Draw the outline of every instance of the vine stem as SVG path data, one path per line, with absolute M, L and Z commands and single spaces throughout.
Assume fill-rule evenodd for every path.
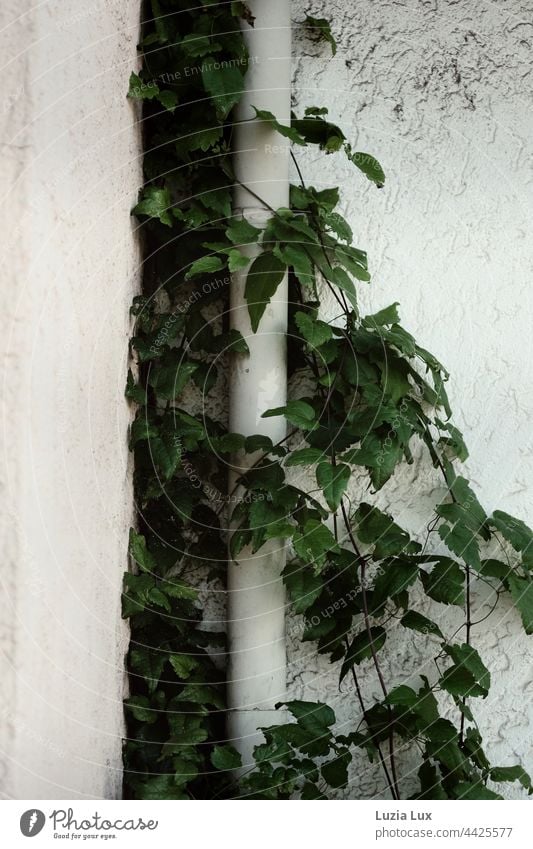
M 360 551 L 352 531 L 343 499 L 341 501 L 341 509 L 346 530 L 355 553 L 360 563 L 360 574 L 363 608 L 363 616 L 368 637 L 371 654 L 376 672 L 385 700 L 388 698 L 388 691 L 377 655 L 373 641 L 365 582 L 366 578 L 366 560 Z M 391 707 L 387 704 L 387 710 L 389 718 L 389 754 L 392 777 L 391 790 L 395 799 L 400 799 L 396 765 L 392 711 Z
M 471 593 L 471 567 L 465 562 L 465 624 L 466 628 L 465 633 L 465 641 L 467 645 L 471 645 L 472 614 Z M 435 458 L 449 491 L 452 501 L 457 504 L 457 500 L 450 485 L 448 483 L 445 467 L 437 452 L 435 452 Z M 464 743 L 466 717 L 464 711 L 461 711 L 460 721 L 459 738 L 460 744 Z M 462 700 L 463 708 L 466 704 L 466 696 L 463 696 Z

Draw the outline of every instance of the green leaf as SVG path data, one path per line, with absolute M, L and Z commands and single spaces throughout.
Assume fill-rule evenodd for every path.
M 315 348 L 319 347 L 332 338 L 333 332 L 330 326 L 324 322 L 310 316 L 309 314 L 298 311 L 294 315 L 295 322 L 302 335 L 311 347 Z
M 148 217 L 157 219 L 164 224 L 171 227 L 173 222 L 169 212 L 171 208 L 171 200 L 168 188 L 158 188 L 154 186 L 148 186 L 143 191 L 142 200 L 133 208 L 133 214 L 138 215 L 145 215 Z
M 340 676 L 340 683 L 355 663 L 358 665 L 363 661 L 372 657 L 373 653 L 377 653 L 384 645 L 387 637 L 386 631 L 380 626 L 375 626 L 370 629 L 370 634 L 365 630 L 356 635 L 347 650 L 342 666 Z
M 253 27 L 255 19 L 247 3 L 240 0 L 232 0 L 231 5 L 231 15 L 234 17 L 240 17 L 246 21 L 249 25 Z
M 306 143 L 303 137 L 294 129 L 292 127 L 280 124 L 273 113 L 267 110 L 260 110 L 253 106 L 252 107 L 256 113 L 256 118 L 266 123 L 283 136 L 291 140 L 293 143 L 305 146 Z
M 185 276 L 186 281 L 187 280 L 195 276 L 213 273 L 218 271 L 224 268 L 224 264 L 220 257 L 216 256 L 210 256 L 206 255 L 198 259 L 193 262 Z
M 319 464 L 316 471 L 317 482 L 323 493 L 330 510 L 334 512 L 338 509 L 349 482 L 351 474 L 350 467 L 342 463 L 334 467 L 329 461 L 324 461 Z
M 262 418 L 266 418 L 279 416 L 283 416 L 292 424 L 303 430 L 312 430 L 316 423 L 315 418 L 316 414 L 312 406 L 303 400 L 289 401 L 286 406 L 268 410 L 262 414 Z
M 374 584 L 371 599 L 371 607 L 373 615 L 376 615 L 386 603 L 387 599 L 395 597 L 407 590 L 418 578 L 419 571 L 416 563 L 402 562 L 401 558 L 395 558 L 388 561 L 382 561 L 379 572 Z
M 383 187 L 385 180 L 385 174 L 379 162 L 370 154 L 359 151 L 352 152 L 351 144 L 345 144 L 345 151 L 348 158 L 370 181 L 376 184 L 378 188 Z
M 295 534 L 293 541 L 295 551 L 305 564 L 313 565 L 318 573 L 325 563 L 327 552 L 338 548 L 335 538 L 327 526 L 318 520 L 314 519 L 308 519 L 304 525 L 303 530 Z
M 283 574 L 283 578 L 296 614 L 302 614 L 307 610 L 322 593 L 324 586 L 322 578 L 311 570 L 302 566 L 297 563 L 289 563 L 285 568 Z
M 132 528 L 130 528 L 129 539 L 129 553 L 131 558 L 141 571 L 151 574 L 155 573 L 156 567 L 155 559 L 148 549 L 145 537 L 137 532 Z
M 533 568 L 533 531 L 522 521 L 502 511 L 495 510 L 490 520 L 490 524 L 498 530 L 502 535 L 513 547 L 517 551 L 522 553 L 523 560 L 527 564 L 529 568 Z
M 480 566 L 479 548 L 475 533 L 462 520 L 462 516 L 451 526 L 445 523 L 440 525 L 438 529 L 439 535 L 446 545 L 448 549 L 462 559 L 469 565 L 478 570 Z M 447 514 L 457 510 L 457 505 L 443 505 L 435 510 L 441 516 L 446 508 Z
M 324 18 L 317 18 L 307 14 L 303 25 L 313 34 L 313 36 L 326 41 L 331 45 L 332 55 L 335 55 L 337 50 L 337 44 L 332 34 L 330 22 Z
M 405 685 L 400 685 L 389 692 L 385 702 L 390 705 L 396 705 L 408 707 L 412 707 L 416 705 L 418 701 L 418 696 L 413 689 Z
M 400 320 L 397 307 L 400 305 L 397 301 L 391 305 L 375 313 L 364 317 L 361 322 L 363 326 L 372 329 L 378 329 L 383 326 L 396 324 Z
M 205 89 L 213 99 L 217 113 L 220 119 L 225 119 L 234 105 L 240 100 L 244 86 L 244 78 L 239 68 L 232 65 L 222 67 L 223 63 L 214 61 L 213 57 L 207 57 L 202 64 L 202 78 Z
M 125 393 L 126 397 L 141 406 L 146 405 L 146 392 L 145 388 L 135 382 L 135 379 L 131 370 L 129 368 L 127 378 L 127 383 Z
M 320 702 L 315 703 L 306 701 L 294 700 L 276 705 L 277 708 L 282 704 L 284 704 L 300 725 L 305 729 L 313 733 L 321 734 L 329 731 L 329 727 L 335 724 L 336 720 L 335 714 L 332 708 L 325 704 Z
M 167 597 L 158 587 L 154 586 L 148 593 L 148 601 L 156 606 L 165 609 L 169 614 L 171 611 L 171 606 L 169 601 Z
M 520 613 L 526 634 L 533 634 L 533 583 L 525 579 L 520 578 L 514 575 L 509 575 L 508 582 L 511 595 L 514 603 Z
M 391 516 L 383 512 L 377 507 L 362 501 L 354 515 L 355 524 L 354 529 L 361 542 L 374 546 L 374 558 L 381 558 L 392 555 L 398 555 L 415 553 L 420 550 L 420 545 L 410 540 L 409 534 L 394 522 Z
M 127 698 L 124 702 L 127 709 L 130 710 L 135 719 L 141 722 L 152 724 L 156 722 L 158 718 L 158 710 L 150 707 L 150 700 L 145 696 L 138 695 Z
M 443 639 L 443 635 L 438 625 L 431 620 L 419 613 L 411 610 L 405 613 L 401 620 L 400 624 L 405 627 L 423 634 L 430 634 Z
M 239 245 L 256 243 L 261 233 L 261 229 L 254 226 L 244 218 L 234 218 L 226 230 L 226 234 L 233 243 Z
M 222 746 L 218 745 L 214 747 L 210 757 L 211 762 L 216 769 L 226 771 L 235 770 L 242 766 L 242 761 L 240 753 L 231 745 L 226 745 Z
M 165 653 L 160 653 L 143 649 L 132 649 L 130 652 L 130 662 L 132 670 L 143 677 L 147 683 L 149 692 L 152 693 L 157 689 L 163 668 L 166 662 L 167 657 Z
M 245 298 L 247 302 L 253 333 L 257 332 L 260 321 L 270 300 L 285 276 L 286 270 L 286 265 L 270 251 L 265 251 L 254 260 L 247 274 L 245 289 Z
M 169 90 L 160 90 L 157 96 L 157 98 L 162 105 L 167 109 L 172 113 L 178 104 L 178 96 L 176 92 Z
M 300 465 L 307 465 L 305 466 L 313 465 L 324 458 L 324 451 L 316 448 L 304 448 L 291 452 L 287 457 L 285 461 L 285 466 L 290 467 Z
M 184 679 L 188 679 L 193 671 L 198 668 L 198 661 L 192 656 L 184 654 L 174 654 L 169 656 L 169 662 L 179 678 Z
M 454 789 L 454 797 L 461 800 L 499 800 L 503 799 L 500 795 L 490 790 L 480 781 L 476 782 L 459 782 Z
M 148 779 L 136 781 L 135 785 L 135 798 L 146 800 L 175 800 L 187 798 L 176 784 L 174 775 L 161 774 L 159 775 L 152 775 Z
M 346 294 L 351 305 L 356 312 L 358 311 L 357 297 L 355 287 L 352 281 L 344 269 L 338 266 L 333 268 L 328 276 L 334 284 Z
M 157 85 L 153 80 L 145 82 L 136 74 L 132 72 L 129 79 L 129 88 L 127 96 L 132 99 L 151 100 L 157 97 L 159 92 L 159 89 Z
M 164 593 L 171 598 L 182 600 L 196 600 L 198 596 L 198 590 L 191 586 L 182 582 L 178 582 L 176 577 L 172 577 L 174 578 L 162 580 L 161 585 L 164 589 Z
M 320 769 L 322 777 L 329 786 L 337 789 L 345 787 L 348 781 L 348 768 L 352 758 L 350 751 L 346 751 L 335 757 L 335 759 L 322 765 Z
M 456 665 L 466 668 L 470 671 L 479 685 L 487 696 L 490 686 L 490 674 L 483 663 L 476 649 L 465 643 L 458 645 L 447 645 L 444 650 L 452 659 Z
M 533 792 L 533 788 L 529 774 L 519 765 L 504 767 L 493 767 L 490 771 L 490 778 L 495 782 L 506 782 L 519 781 L 522 786 L 527 790 L 530 796 Z
M 172 365 L 161 365 L 153 367 L 150 372 L 149 383 L 160 398 L 167 400 L 173 400 L 179 396 L 198 368 L 199 364 L 195 362 L 187 362 L 183 361 Z
M 454 561 L 447 559 L 443 559 L 435 565 L 430 573 L 421 572 L 421 579 L 426 593 L 434 600 L 446 604 L 464 605 L 464 573 L 460 566 Z

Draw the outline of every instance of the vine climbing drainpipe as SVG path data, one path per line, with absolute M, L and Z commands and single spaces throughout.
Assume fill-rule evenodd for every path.
M 228 738 L 241 754 L 244 769 L 252 763 L 252 750 L 261 737 L 256 730 L 262 726 L 280 723 L 283 718 L 273 705 L 284 698 L 286 685 L 285 600 L 281 571 L 286 563 L 283 540 L 269 540 L 255 555 L 246 547 L 229 563 L 228 578 Z M 278 134 L 263 122 L 249 120 L 256 116 L 252 106 L 272 112 L 281 123 L 290 123 L 291 39 L 290 0 L 249 0 L 248 5 L 255 20 L 254 27 L 242 23 L 251 61 L 246 76 L 246 90 L 235 115 L 234 150 L 234 171 L 237 179 L 234 196 L 234 214 L 245 218 L 258 227 L 263 227 L 271 214 L 267 207 L 276 208 L 289 206 L 289 147 Z M 287 278 L 283 280 L 262 317 L 257 333 L 252 333 L 244 291 L 246 274 L 246 269 L 234 273 L 231 286 L 231 326 L 242 333 L 250 349 L 250 356 L 234 355 L 230 373 L 230 431 L 248 436 L 261 433 L 278 442 L 286 435 L 284 418 L 260 418 L 265 409 L 285 405 L 286 399 Z M 233 457 L 230 487 L 232 493 L 236 479 L 258 456 Z M 249 245 L 249 255 L 254 257 L 260 249 Z M 230 511 L 235 503 L 234 492 L 230 500 Z

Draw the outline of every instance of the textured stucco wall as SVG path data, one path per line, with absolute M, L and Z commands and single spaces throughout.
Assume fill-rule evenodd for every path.
M 6 1 L 1 10 L 2 78 L 0 160 L 2 235 L 2 439 L 0 487 L 0 522 L 3 556 L 0 585 L 0 794 L 16 798 L 112 798 L 120 796 L 123 672 L 127 634 L 120 617 L 120 589 L 131 510 L 130 470 L 126 439 L 129 411 L 123 402 L 129 329 L 128 309 L 138 281 L 138 253 L 130 211 L 140 182 L 139 138 L 136 113 L 125 97 L 130 69 L 135 66 L 139 11 L 138 0 L 20 2 Z
M 456 417 L 471 448 L 466 470 L 487 510 L 499 507 L 533 523 L 533 397 L 530 377 L 533 299 L 531 283 L 533 251 L 530 235 L 532 212 L 532 163 L 533 17 L 531 3 L 520 0 L 496 4 L 482 1 L 332 0 L 328 3 L 294 2 L 293 19 L 302 21 L 306 13 L 328 16 L 340 48 L 333 59 L 328 46 L 314 45 L 297 30 L 294 49 L 296 106 L 326 105 L 358 149 L 374 153 L 385 168 L 388 180 L 382 192 L 369 185 L 341 156 L 331 156 L 325 169 L 323 154 L 300 155 L 305 181 L 320 187 L 337 183 L 344 189 L 345 210 L 360 246 L 367 249 L 374 281 L 362 297 L 363 308 L 371 312 L 398 299 L 404 325 L 448 366 L 452 375 L 449 390 Z M 504 601 L 489 619 L 473 631 L 473 641 L 493 672 L 493 687 L 487 700 L 473 703 L 493 761 L 506 765 L 521 760 L 528 769 L 533 769 L 533 638 L 524 637 L 516 611 Z M 327 662 L 313 654 L 312 645 L 298 642 L 299 620 L 289 619 L 289 689 L 292 697 L 327 700 L 336 710 L 341 726 L 358 713 L 352 688 L 344 682 L 340 690 Z M 379 498 L 380 506 L 392 505 L 400 522 L 422 536 L 429 506 L 439 495 L 440 480 L 420 461 L 388 484 Z M 419 673 L 433 674 L 422 641 L 398 632 L 398 641 L 385 664 L 389 681 L 415 683 Z M 387 796 L 380 773 L 363 758 L 355 764 L 350 797 Z M 492 599 L 478 588 L 474 606 L 482 617 Z M 378 694 L 375 678 L 369 666 L 364 674 L 366 692 Z M 400 772 L 409 788 L 410 755 L 402 753 Z M 462 620 L 453 612 L 437 605 L 446 616 L 452 633 Z M 520 796 L 520 791 L 508 788 L 508 795 Z

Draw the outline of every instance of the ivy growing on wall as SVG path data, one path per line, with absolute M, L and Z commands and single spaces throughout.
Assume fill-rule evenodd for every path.
M 497 799 L 499 782 L 518 781 L 532 793 L 530 778 L 520 766 L 493 766 L 486 756 L 473 705 L 489 693 L 491 675 L 475 647 L 476 628 L 484 628 L 472 605 L 474 583 L 490 586 L 495 606 L 503 593 L 513 598 L 527 633 L 533 633 L 533 534 L 524 523 L 499 510 L 488 516 L 460 469 L 468 450 L 452 418 L 445 387 L 446 369 L 401 325 L 397 302 L 373 315 L 360 315 L 356 290 L 370 281 L 366 253 L 355 244 L 350 226 L 338 211 L 340 191 L 305 185 L 296 158 L 298 148 L 313 145 L 324 155 L 346 155 L 361 176 L 382 188 L 386 177 L 374 156 L 355 150 L 323 106 L 309 108 L 285 127 L 265 110 L 255 115 L 292 142 L 297 182 L 291 188 L 291 208 L 274 210 L 264 232 L 232 216 L 231 110 L 239 100 L 249 59 L 240 29 L 242 19 L 254 25 L 247 3 L 204 0 L 195 10 L 182 0 L 153 0 L 145 9 L 141 46 L 142 68 L 131 76 L 129 96 L 142 104 L 145 184 L 134 212 L 140 223 L 144 248 L 143 289 L 132 305 L 135 328 L 126 394 L 136 409 L 129 439 L 135 462 L 136 527 L 130 534 L 131 569 L 124 578 L 124 614 L 132 626 L 128 665 L 131 696 L 126 700 L 125 795 L 140 798 L 324 798 L 349 786 L 349 767 L 357 749 L 379 764 L 391 798 Z M 200 588 L 206 584 L 223 591 L 228 540 L 227 461 L 236 451 L 263 453 L 242 480 L 246 492 L 231 512 L 236 528 L 228 543 L 234 557 L 247 545 L 256 553 L 268 539 L 286 540 L 289 554 L 284 576 L 294 614 L 303 617 L 302 637 L 334 663 L 343 687 L 353 695 L 353 726 L 337 734 L 335 713 L 327 704 L 295 701 L 286 704 L 292 721 L 268 728 L 255 752 L 256 768 L 237 782 L 232 773 L 239 765 L 239 754 L 224 742 L 224 637 L 203 617 Z M 291 436 L 275 446 L 262 433 L 246 438 L 229 432 L 214 400 L 224 385 L 228 357 L 247 357 L 247 342 L 227 324 L 230 273 L 248 266 L 246 295 L 253 329 L 259 333 L 262 313 L 285 272 L 289 272 L 289 369 L 296 395 L 282 408 L 266 411 L 264 416 L 285 416 Z M 445 496 L 434 505 L 424 539 L 416 539 L 376 505 L 374 495 L 421 450 L 441 475 Z M 383 657 L 400 638 L 419 640 L 436 672 L 412 686 L 387 681 Z M 418 759 L 418 789 L 403 781 L 398 755 L 407 747 Z M 325 49 L 337 49 L 327 20 L 307 18 L 307 37 L 324 41 Z M 447 605 L 464 611 L 464 622 L 453 634 L 445 631 Z M 292 467 L 304 467 L 314 479 L 309 491 L 291 483 Z M 324 292 L 335 305 L 335 319 L 326 321 L 320 304 Z M 374 675 L 379 696 L 371 701 L 360 683 Z M 260 244 L 261 254 L 251 264 L 240 248 Z

